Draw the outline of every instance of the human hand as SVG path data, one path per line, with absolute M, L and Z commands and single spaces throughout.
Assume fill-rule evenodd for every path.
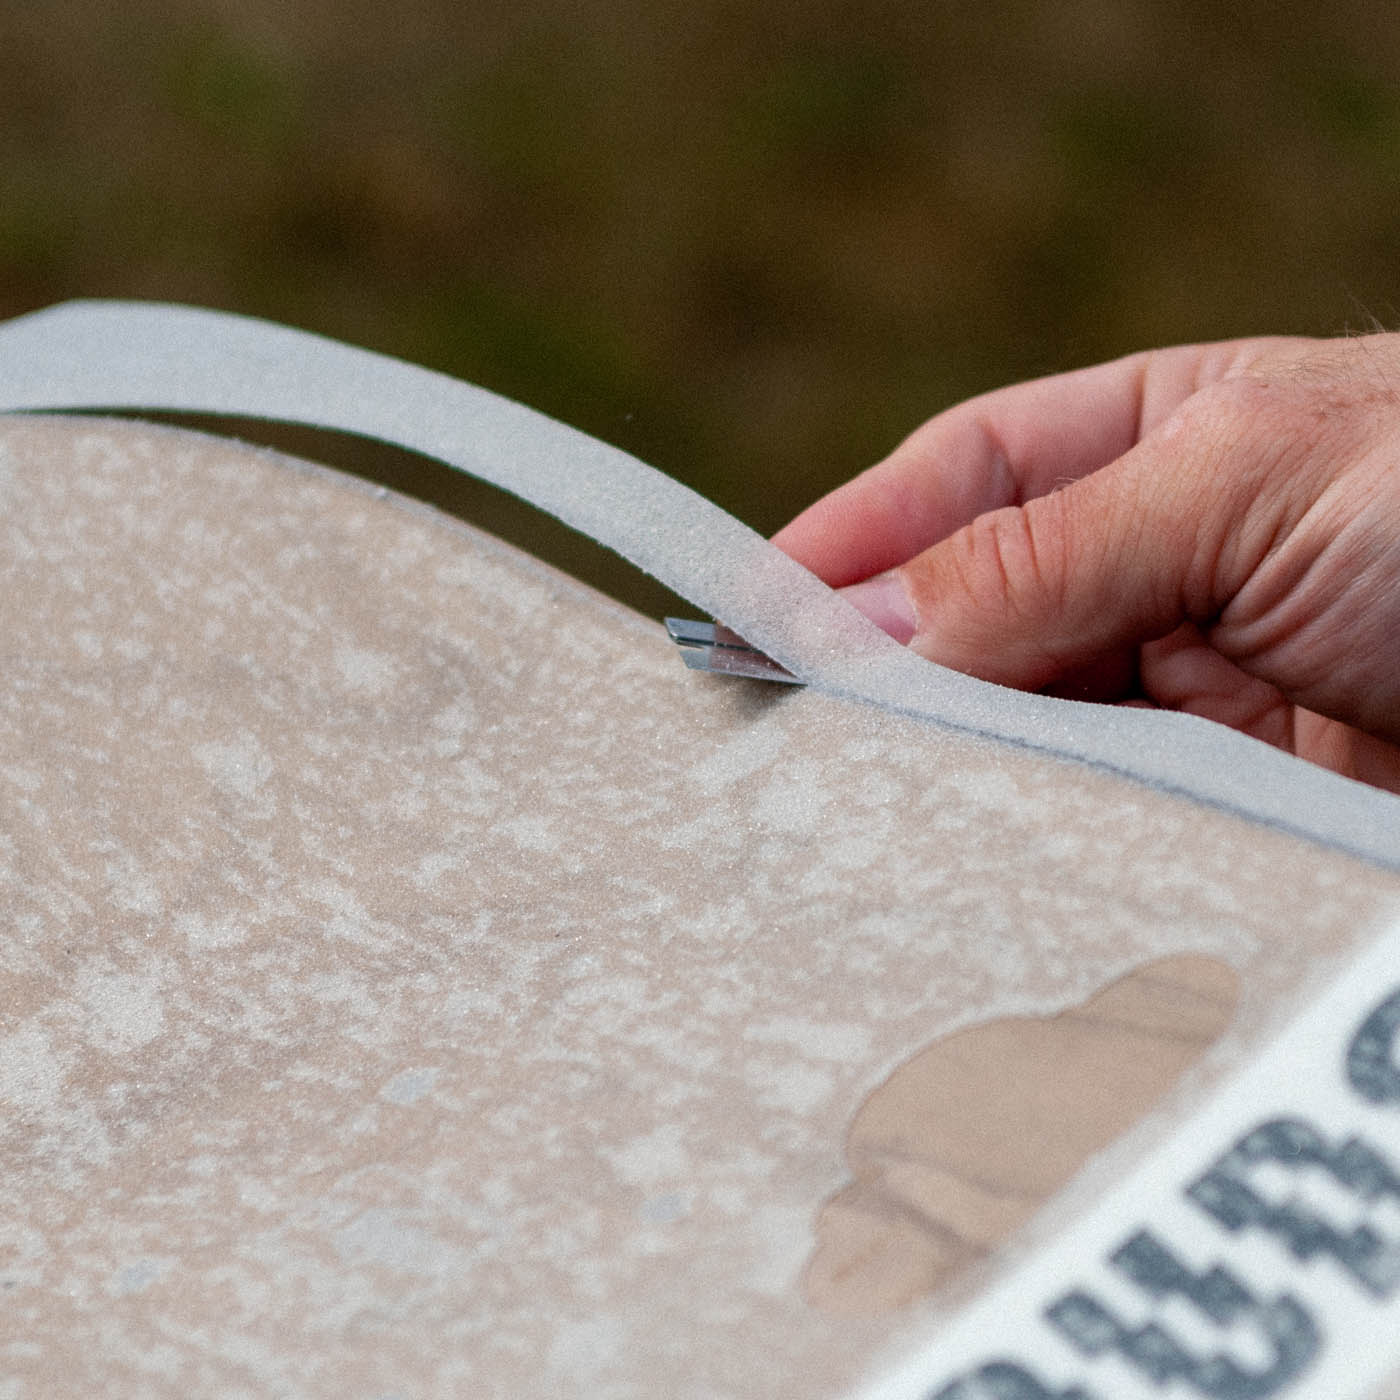
M 1340 340 L 1258 339 L 1156 351 L 993 392 L 940 414 L 915 432 L 890 457 L 805 510 L 773 540 L 902 642 L 929 659 L 1001 684 L 1090 699 L 1152 705 L 1202 714 L 1353 777 L 1400 792 L 1400 334 Z

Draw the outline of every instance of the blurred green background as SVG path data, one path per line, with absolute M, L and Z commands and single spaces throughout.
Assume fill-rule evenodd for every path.
M 423 363 L 519 399 L 642 456 L 768 533 L 815 496 L 879 457 L 931 412 L 984 388 L 1162 343 L 1263 332 L 1339 333 L 1394 322 L 1400 223 L 1400 8 L 1338 0 L 1326 6 L 1282 0 L 983 0 L 975 4 L 767 0 L 405 1 L 173 0 L 0 1 L 0 316 L 79 295 L 184 300 L 274 318 Z M 664 595 L 450 473 L 365 445 L 276 431 L 262 436 L 440 502 L 549 556 L 648 611 L 665 606 Z

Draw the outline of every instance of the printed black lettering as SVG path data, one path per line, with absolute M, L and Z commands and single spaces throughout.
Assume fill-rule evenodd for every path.
M 1347 1077 L 1353 1088 L 1367 1100 L 1379 1104 L 1400 1103 L 1400 1069 L 1395 1060 L 1395 1039 L 1400 1027 L 1400 990 L 1381 1002 L 1362 1024 L 1349 1046 L 1346 1061 Z
M 925 1400 L 1095 1400 L 1090 1393 L 1077 1386 L 1064 1390 L 1058 1390 L 1045 1383 L 1017 1363 L 999 1360 L 982 1365 L 975 1371 L 928 1395 Z
M 1179 1381 L 1212 1400 L 1268 1400 L 1301 1375 L 1317 1355 L 1320 1343 L 1318 1330 L 1309 1313 L 1287 1294 L 1261 1302 L 1230 1272 L 1216 1265 L 1201 1275 L 1193 1272 L 1150 1232 L 1141 1231 L 1112 1255 L 1112 1263 L 1156 1303 L 1175 1296 L 1187 1300 L 1218 1327 L 1251 1327 L 1265 1344 L 1270 1359 L 1262 1368 L 1250 1369 L 1226 1354 L 1196 1355 L 1165 1327 L 1151 1320 L 1138 1327 L 1123 1321 L 1091 1293 L 1077 1289 L 1048 1308 L 1047 1320 L 1086 1356 L 1097 1357 L 1116 1352 L 1157 1386 Z
M 1324 1255 L 1334 1258 L 1368 1294 L 1384 1300 L 1400 1289 L 1400 1238 L 1384 1234 L 1368 1222 L 1337 1224 L 1326 1219 L 1317 1208 L 1304 1202 L 1296 1191 L 1280 1202 L 1265 1198 L 1255 1177 L 1268 1164 L 1294 1173 L 1311 1167 L 1323 1170 L 1364 1204 L 1375 1204 L 1387 1199 L 1400 1204 L 1400 1177 L 1383 1154 L 1361 1139 L 1351 1138 L 1334 1147 L 1316 1128 L 1300 1119 L 1278 1119 L 1254 1128 L 1187 1190 L 1187 1196 L 1233 1233 L 1256 1227 L 1275 1236 L 1301 1261 Z

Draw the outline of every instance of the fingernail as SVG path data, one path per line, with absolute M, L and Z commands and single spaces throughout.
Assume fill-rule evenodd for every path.
M 902 645 L 910 641 L 916 630 L 916 619 L 913 607 L 898 572 L 892 570 L 839 590 L 840 594 L 859 611 Z

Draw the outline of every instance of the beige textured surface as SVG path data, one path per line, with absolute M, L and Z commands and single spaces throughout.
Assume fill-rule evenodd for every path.
M 1279 1001 L 1400 892 L 1400 878 L 1117 779 L 808 692 L 702 678 L 682 669 L 659 630 L 481 536 L 344 480 L 224 443 L 130 425 L 17 420 L 0 425 L 0 803 L 0 899 L 7 939 L 0 1035 L 0 1395 L 354 1395 L 820 1396 L 838 1394 L 891 1335 L 889 1321 L 834 1321 L 806 1305 L 800 1283 L 821 1206 L 845 1181 L 844 1134 L 869 1092 L 933 1038 L 990 1016 L 1062 1010 L 1150 957 L 1189 951 L 1220 956 L 1243 973 L 1242 1014 L 1201 1080 L 1248 1047 Z
M 1068 1181 L 1094 1155 L 1146 1115 L 1228 1027 L 1238 1000 L 1238 976 L 1219 959 L 1189 955 L 1152 961 L 1118 979 L 1085 1002 L 1050 1017 L 1000 1017 L 942 1038 L 904 1064 L 862 1104 L 849 1133 L 847 1157 L 854 1179 L 824 1207 L 818 1221 L 816 1251 L 805 1272 L 805 1290 L 812 1304 L 835 1315 L 878 1316 L 933 1291 L 991 1252 Z

